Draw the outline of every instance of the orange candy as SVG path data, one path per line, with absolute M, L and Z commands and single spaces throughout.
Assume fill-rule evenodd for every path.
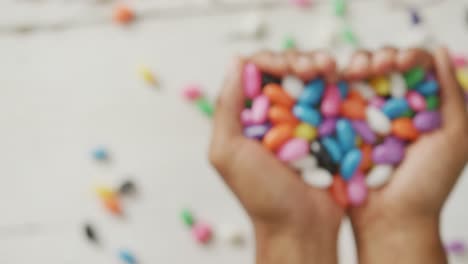
M 343 116 L 353 120 L 360 120 L 365 119 L 365 110 L 366 106 L 357 99 L 356 98 L 352 98 L 346 100 L 342 102 L 341 107 L 341 113 Z
M 349 91 L 348 96 L 349 99 L 355 100 L 359 102 L 363 105 L 366 105 L 367 103 L 366 99 L 356 90 L 353 89 Z
M 128 7 L 124 5 L 118 5 L 114 11 L 114 13 L 113 18 L 115 22 L 122 24 L 127 24 L 133 21 L 134 17 L 134 14 L 132 10 Z
M 362 171 L 366 172 L 367 171 L 371 168 L 373 164 L 372 159 L 372 146 L 367 144 L 363 144 L 363 145 L 360 149 L 362 153 L 362 158 L 359 169 Z
M 403 118 L 400 118 L 393 120 L 392 125 L 392 133 L 397 137 L 404 140 L 415 140 L 417 139 L 419 135 L 419 131 L 414 127 L 413 122 L 411 118 L 405 118 L 407 117 Z
M 295 102 L 293 98 L 288 94 L 284 91 L 280 85 L 274 83 L 270 83 L 264 87 L 263 92 L 269 99 L 272 104 L 276 104 L 281 105 L 287 108 L 291 108 L 294 104 Z
M 299 122 L 298 120 L 292 113 L 289 109 L 283 106 L 279 105 L 275 105 L 270 108 L 268 112 L 268 117 L 270 121 L 274 124 L 288 123 L 293 125 L 297 125 Z
M 122 213 L 122 209 L 120 203 L 120 202 L 117 196 L 110 196 L 106 198 L 102 198 L 103 203 L 106 208 L 112 213 L 115 215 L 119 215 Z
M 339 175 L 335 175 L 333 178 L 333 182 L 330 188 L 330 192 L 333 198 L 337 204 L 344 208 L 348 207 L 349 203 L 348 199 L 346 183 L 343 178 Z
M 266 148 L 273 151 L 277 150 L 282 145 L 287 141 L 293 137 L 294 130 L 295 126 L 291 124 L 287 123 L 283 123 L 285 124 L 280 124 L 275 126 L 270 129 L 264 137 L 263 139 L 263 143 Z

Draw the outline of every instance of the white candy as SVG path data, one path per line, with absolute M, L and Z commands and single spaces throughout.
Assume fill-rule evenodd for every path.
M 281 87 L 282 85 L 282 87 L 290 96 L 294 98 L 298 98 L 302 92 L 304 88 L 304 84 L 302 80 L 292 75 L 288 75 L 282 79 Z
M 372 98 L 376 96 L 376 94 L 374 90 L 370 85 L 364 82 L 356 82 L 352 84 L 352 88 L 358 91 L 366 100 L 370 100 Z
M 246 242 L 244 232 L 240 229 L 233 226 L 224 226 L 220 227 L 217 233 L 219 237 L 223 242 L 231 244 L 237 246 L 243 245 Z
M 390 77 L 391 89 L 391 96 L 397 98 L 403 98 L 406 94 L 407 91 L 405 79 L 403 77 L 400 73 L 392 73 Z
M 382 135 L 386 135 L 390 133 L 391 131 L 391 120 L 382 112 L 378 109 L 372 106 L 368 106 L 366 109 L 366 117 L 368 124 L 373 131 L 377 133 Z
M 377 188 L 382 186 L 389 180 L 391 175 L 393 171 L 393 167 L 390 165 L 377 165 L 370 171 L 366 178 L 366 183 L 369 188 Z
M 317 168 L 317 160 L 314 156 L 308 155 L 307 156 L 298 160 L 292 161 L 294 162 L 289 163 L 290 166 L 294 168 L 302 171 L 303 170 L 313 170 Z
M 302 174 L 304 181 L 308 184 L 318 188 L 325 189 L 331 186 L 333 182 L 333 176 L 327 170 L 319 168 L 320 169 L 312 170 L 304 170 Z

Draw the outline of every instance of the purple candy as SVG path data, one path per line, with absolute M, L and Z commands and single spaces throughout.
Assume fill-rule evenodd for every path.
M 414 125 L 416 129 L 422 132 L 428 132 L 438 128 L 441 126 L 441 116 L 440 112 L 436 111 L 423 111 L 425 112 L 420 112 L 414 117 L 413 122 Z
M 366 143 L 373 144 L 375 143 L 377 139 L 375 134 L 370 128 L 366 122 L 362 121 L 352 121 L 352 126 L 353 128 Z
M 459 254 L 464 254 L 466 251 L 466 245 L 464 241 L 458 240 L 456 240 L 446 244 L 445 247 L 446 251 L 450 253 Z
M 261 139 L 268 131 L 271 127 L 271 125 L 269 124 L 263 124 L 261 125 L 253 125 L 245 127 L 243 132 L 246 137 L 251 138 Z
M 336 129 L 336 125 L 337 119 L 333 118 L 327 118 L 320 124 L 319 128 L 319 132 L 320 136 L 325 137 L 323 136 L 328 136 L 334 133 Z
M 377 96 L 373 97 L 370 101 L 369 104 L 377 108 L 377 109 L 381 109 L 382 107 L 386 102 L 384 98 Z
M 402 140 L 396 137 L 392 136 L 389 136 L 384 139 L 384 144 L 397 144 L 403 147 L 405 146 L 405 142 Z
M 400 142 L 393 141 L 391 140 L 377 146 L 373 149 L 372 156 L 373 161 L 378 164 L 388 164 L 395 165 L 399 163 L 403 160 L 405 151 L 404 145 L 399 143 Z

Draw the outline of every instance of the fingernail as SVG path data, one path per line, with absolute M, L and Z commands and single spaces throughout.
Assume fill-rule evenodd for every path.
M 239 65 L 240 61 L 238 57 L 239 56 L 234 56 L 236 57 L 231 58 L 230 63 L 228 65 L 228 73 L 233 74 L 237 73 L 237 72 L 239 69 Z
M 381 53 L 377 53 L 374 55 L 374 59 L 377 64 L 380 64 L 391 59 L 389 54 L 385 52 L 379 52 Z
M 363 54 L 359 54 L 361 55 L 357 55 L 353 62 L 353 66 L 360 69 L 365 68 L 367 68 L 369 65 L 369 60 L 367 56 Z
M 297 59 L 296 63 L 296 67 L 302 71 L 305 71 L 309 69 L 313 66 L 312 61 L 309 57 L 305 56 L 301 56 Z
M 315 56 L 315 60 L 319 65 L 323 66 L 328 63 L 329 59 L 329 58 L 328 54 L 324 53 L 317 53 Z

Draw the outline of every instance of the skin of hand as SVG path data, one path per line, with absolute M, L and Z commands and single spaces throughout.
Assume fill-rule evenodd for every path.
M 337 80 L 335 61 L 324 52 L 302 53 L 290 51 L 284 53 L 260 52 L 249 58 L 235 58 L 230 66 L 223 88 L 217 102 L 210 151 L 210 161 L 242 204 L 252 221 L 256 238 L 257 264 L 290 263 L 337 263 L 337 240 L 339 227 L 345 211 L 333 201 L 328 191 L 313 188 L 304 183 L 299 174 L 282 163 L 259 142 L 243 137 L 240 115 L 244 104 L 242 73 L 244 65 L 249 62 L 255 63 L 263 72 L 281 77 L 289 73 L 294 74 L 305 80 L 311 79 L 319 75 L 324 76 L 330 81 Z
M 405 71 L 415 66 L 420 66 L 435 71 L 441 90 L 441 109 L 443 124 L 441 129 L 422 136 L 407 149 L 406 157 L 394 173 L 389 183 L 380 189 L 371 191 L 366 204 L 359 208 L 352 208 L 349 213 L 356 238 L 360 263 L 435 263 L 439 264 L 447 262 L 439 232 L 439 219 L 442 208 L 468 160 L 468 118 L 461 88 L 456 81 L 449 54 L 445 48 L 439 48 L 433 54 L 417 49 L 401 51 L 391 48 L 385 48 L 371 55 L 367 52 L 359 52 L 355 55 L 344 74 L 348 80 L 362 79 L 395 71 Z

